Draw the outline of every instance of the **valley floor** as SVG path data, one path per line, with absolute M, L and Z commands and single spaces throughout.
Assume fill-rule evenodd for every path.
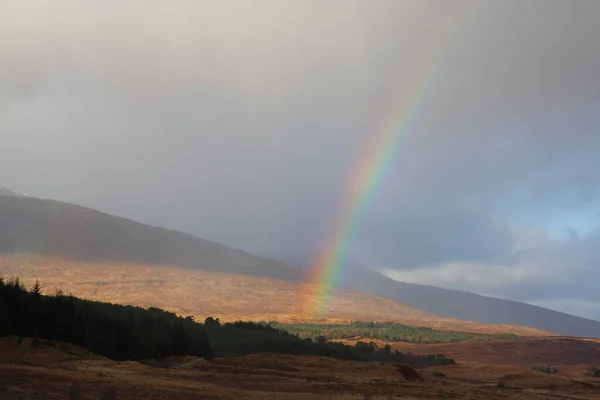
M 551 375 L 530 371 L 524 366 L 493 365 L 471 362 L 461 363 L 455 366 L 431 367 L 417 370 L 392 364 L 344 361 L 314 356 L 297 356 L 277 354 L 258 354 L 235 358 L 210 361 L 189 357 L 171 358 L 164 364 L 131 362 L 115 362 L 67 344 L 43 341 L 35 346 L 29 338 L 20 342 L 12 337 L 0 339 L 0 398 L 8 400 L 17 399 L 120 399 L 249 399 L 383 399 L 541 399 L 600 399 L 600 379 L 584 377 L 584 368 L 571 367 L 568 372 Z

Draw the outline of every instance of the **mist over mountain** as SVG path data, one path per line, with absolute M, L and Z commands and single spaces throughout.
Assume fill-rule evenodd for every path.
M 21 197 L 25 197 L 26 195 L 22 193 L 15 191 L 9 188 L 4 187 L 0 187 L 0 196 L 4 196 Z
M 110 261 L 144 263 L 179 266 L 231 273 L 292 279 L 299 276 L 298 272 L 278 261 L 261 258 L 242 251 L 175 231 L 151 226 L 100 212 L 92 209 L 58 201 L 2 194 L 0 198 L 0 254 L 35 254 L 64 257 L 85 261 Z

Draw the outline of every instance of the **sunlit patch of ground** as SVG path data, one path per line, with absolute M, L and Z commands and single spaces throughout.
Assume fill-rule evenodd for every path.
M 304 322 L 391 321 L 417 326 L 424 326 L 442 330 L 476 333 L 513 333 L 530 336 L 549 334 L 536 329 L 518 326 L 482 324 L 440 317 L 417 309 L 389 298 L 350 291 L 338 291 L 320 319 L 305 314 L 305 304 L 315 299 L 307 298 L 307 293 L 320 292 L 309 289 L 308 284 L 291 282 L 277 279 L 218 273 L 167 266 L 114 263 L 92 263 L 54 258 L 28 257 L 0 258 L 0 274 L 6 277 L 20 276 L 29 287 L 38 278 L 47 294 L 59 289 L 82 298 L 148 307 L 157 307 L 183 315 L 194 315 L 198 320 L 210 316 L 220 317 L 222 321 L 247 320 L 257 321 Z

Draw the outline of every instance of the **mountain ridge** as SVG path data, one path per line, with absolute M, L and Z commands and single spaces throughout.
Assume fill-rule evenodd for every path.
M 22 197 L 29 197 L 29 196 L 25 194 L 11 189 L 6 187 L 0 187 L 0 196 Z
M 276 260 L 268 259 L 185 233 L 164 228 L 151 226 L 129 219 L 108 214 L 94 209 L 60 201 L 28 197 L 0 196 L 0 254 L 29 253 L 36 253 L 60 256 L 64 255 L 80 260 L 131 261 L 165 265 L 169 264 L 213 270 L 262 276 L 283 277 L 287 279 L 300 279 L 301 273 Z
M 140 223 L 129 219 L 115 216 L 89 208 L 63 202 L 29 197 L 0 196 L 0 255 L 37 254 L 48 256 L 63 256 L 73 260 L 147 264 L 184 267 L 193 270 L 202 270 L 262 277 L 275 278 L 297 283 L 303 280 L 304 272 L 300 269 L 291 267 L 280 261 L 257 256 L 181 232 Z M 523 303 L 430 286 L 412 284 L 395 281 L 369 269 L 352 266 L 343 269 L 339 288 L 387 297 L 441 317 L 491 324 L 520 325 L 571 336 L 600 337 L 600 322 L 570 315 Z
M 544 308 L 539 306 L 507 299 L 489 297 L 469 292 L 424 285 L 396 281 L 374 271 L 348 272 L 344 278 L 341 287 L 352 290 L 359 290 L 366 293 L 375 293 L 390 297 L 418 308 L 441 316 L 486 323 L 524 325 L 558 333 L 562 335 L 588 337 L 600 337 L 600 322 L 598 321 Z

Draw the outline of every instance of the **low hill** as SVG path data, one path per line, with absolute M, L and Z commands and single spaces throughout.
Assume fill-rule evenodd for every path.
M 278 261 L 258 257 L 245 252 L 179 232 L 147 225 L 76 205 L 62 202 L 21 196 L 11 191 L 5 190 L 0 193 L 0 254 L 8 255 L 24 253 L 48 256 L 58 256 L 81 261 L 129 262 L 166 265 L 177 265 L 200 269 L 244 274 L 257 276 L 282 277 L 289 279 L 297 279 L 302 274 Z

